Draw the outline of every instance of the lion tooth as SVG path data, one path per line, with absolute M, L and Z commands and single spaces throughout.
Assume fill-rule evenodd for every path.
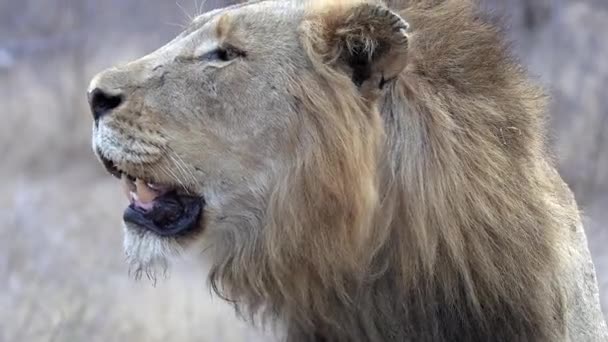
M 123 173 L 121 176 L 121 185 L 123 192 L 129 200 L 129 201 L 133 202 L 133 198 L 132 194 L 136 191 L 136 186 L 128 177 L 128 176 Z
M 148 203 L 154 201 L 158 195 L 157 191 L 156 191 L 147 185 L 147 183 L 140 179 L 137 179 L 135 183 L 137 188 L 136 193 L 138 201 L 145 203 Z
M 150 188 L 157 191 L 161 189 L 160 185 L 155 184 L 150 182 L 149 181 L 146 185 Z

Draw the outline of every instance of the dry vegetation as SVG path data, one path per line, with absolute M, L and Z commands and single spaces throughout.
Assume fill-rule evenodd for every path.
M 172 1 L 155 0 L 103 1 L 82 0 L 24 1 L 0 0 L 0 156 L 3 160 L 0 173 L 0 341 L 241 341 L 266 340 L 263 334 L 248 327 L 237 319 L 229 306 L 210 296 L 204 282 L 205 270 L 195 272 L 187 265 L 177 266 L 169 280 L 161 280 L 155 288 L 148 282 L 135 282 L 128 278 L 121 250 L 120 214 L 124 203 L 117 184 L 98 167 L 89 147 L 90 118 L 85 101 L 87 80 L 100 69 L 142 54 L 167 41 L 185 21 L 183 11 Z M 510 13 L 513 24 L 510 31 L 521 59 L 554 93 L 552 128 L 554 147 L 562 172 L 573 187 L 589 219 L 587 226 L 603 293 L 608 295 L 608 252 L 602 250 L 608 240 L 608 100 L 603 93 L 608 86 L 608 43 L 600 33 L 608 31 L 608 6 L 602 0 L 570 1 L 517 0 L 511 1 L 487 0 L 497 13 Z M 181 6 L 189 13 L 196 12 L 194 0 L 181 0 Z M 219 5 L 209 0 L 206 7 Z M 604 305 L 608 309 L 608 298 L 605 294 Z

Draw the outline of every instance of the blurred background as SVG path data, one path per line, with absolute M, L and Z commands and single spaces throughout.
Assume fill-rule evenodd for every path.
M 98 166 L 90 148 L 90 118 L 85 93 L 90 78 L 100 70 L 150 52 L 172 38 L 188 21 L 187 16 L 222 5 L 229 1 L 175 0 L 0 0 L 0 341 L 267 341 L 269 334 L 251 328 L 236 319 L 231 307 L 210 295 L 205 285 L 205 270 L 194 271 L 186 262 L 172 271 L 169 279 L 159 281 L 155 287 L 148 281 L 135 282 L 128 277 L 122 251 L 121 212 L 126 204 L 117 183 Z M 563 176 L 573 189 L 584 213 L 590 246 L 597 269 L 605 313 L 608 313 L 608 234 L 608 45 L 608 0 L 482 0 L 484 8 L 493 17 L 501 17 L 515 54 L 552 96 L 550 130 L 550 144 Z

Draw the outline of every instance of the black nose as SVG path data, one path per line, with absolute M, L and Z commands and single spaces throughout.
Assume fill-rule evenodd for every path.
M 109 113 L 116 108 L 121 104 L 123 100 L 123 96 L 119 94 L 117 95 L 113 95 L 99 88 L 94 88 L 88 95 L 89 104 L 95 121 L 97 121 L 103 116 Z

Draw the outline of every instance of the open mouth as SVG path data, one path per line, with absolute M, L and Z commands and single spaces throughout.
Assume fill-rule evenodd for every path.
M 176 186 L 155 183 L 129 174 L 119 169 L 111 160 L 101 157 L 104 166 L 110 173 L 121 180 L 123 189 L 130 202 L 123 215 L 123 220 L 128 224 L 132 224 L 143 229 L 151 231 L 161 236 L 173 236 L 184 235 L 198 227 L 204 205 L 204 201 L 201 197 L 186 191 Z

